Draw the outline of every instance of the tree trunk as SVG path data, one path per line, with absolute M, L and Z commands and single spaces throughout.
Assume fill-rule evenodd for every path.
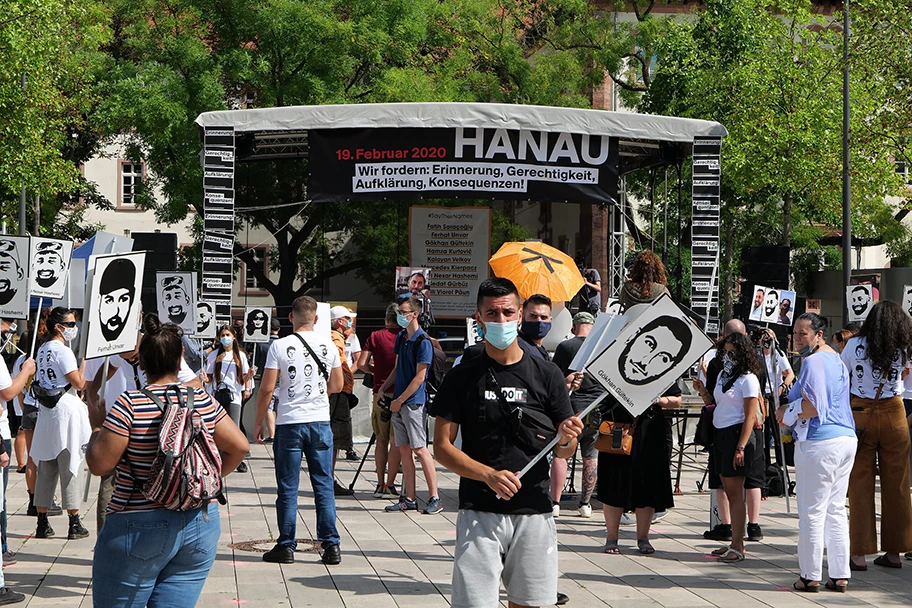
M 726 221 L 722 224 L 726 227 L 725 240 L 725 245 L 721 255 L 720 274 L 720 279 L 719 283 L 720 287 L 719 316 L 720 324 L 733 317 L 733 302 L 732 295 L 734 287 L 733 280 L 735 276 L 732 267 L 732 262 L 734 243 L 734 231 L 733 226 L 734 222 L 729 217 L 729 221 Z

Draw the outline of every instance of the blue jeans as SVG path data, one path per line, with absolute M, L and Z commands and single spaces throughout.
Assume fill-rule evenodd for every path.
M 220 525 L 217 503 L 211 503 L 205 507 L 184 512 L 165 509 L 137 512 L 109 513 L 96 541 L 93 564 L 93 599 L 95 608 L 146 606 L 150 608 L 177 608 L 195 605 L 216 556 Z M 203 508 L 208 510 L 209 521 L 204 521 Z
M 297 503 L 302 455 L 306 460 L 314 495 L 317 523 L 317 536 L 323 548 L 340 544 L 340 537 L 337 530 L 332 468 L 333 438 L 330 422 L 320 422 L 277 425 L 274 439 L 275 471 L 278 490 L 276 505 L 279 532 L 278 545 L 296 548 L 296 535 Z

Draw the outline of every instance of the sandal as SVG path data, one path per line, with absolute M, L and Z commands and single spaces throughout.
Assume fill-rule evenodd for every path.
M 711 555 L 718 557 L 722 557 L 721 556 L 727 553 L 730 548 L 730 547 L 726 546 L 712 551 Z
M 729 547 L 720 557 L 719 555 L 719 561 L 727 563 L 732 563 L 737 562 L 744 561 L 745 555 L 741 552 Z M 733 555 L 735 557 L 729 557 L 729 555 Z
M 803 577 L 799 577 L 798 581 L 793 584 L 793 590 L 801 592 L 815 593 L 819 592 L 820 586 L 818 581 L 816 585 L 811 585 L 811 583 L 817 582 L 806 579 Z M 798 587 L 799 583 L 801 583 L 802 587 Z M 829 583 L 826 584 L 829 586 Z
M 646 555 L 650 555 L 655 553 L 655 549 L 651 544 L 648 539 L 637 540 L 637 545 L 640 553 Z
M 620 554 L 620 551 L 617 540 L 607 540 L 604 549 L 604 553 L 609 554 Z
M 831 578 L 825 584 L 826 589 L 836 591 L 841 593 L 845 593 L 847 589 L 848 584 L 848 580 L 844 579 L 835 580 Z
M 867 564 L 860 564 L 862 565 L 857 564 L 854 560 L 850 559 L 850 571 L 858 571 L 863 572 L 868 570 Z
M 892 562 L 885 553 L 873 560 L 873 563 L 880 566 L 890 568 L 902 568 L 902 562 Z

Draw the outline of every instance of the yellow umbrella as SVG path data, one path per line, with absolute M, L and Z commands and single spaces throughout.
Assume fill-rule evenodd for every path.
M 503 245 L 488 262 L 497 277 L 509 279 L 515 284 L 521 296 L 527 298 L 534 294 L 544 294 L 556 302 L 570 301 L 584 285 L 584 281 L 573 259 L 559 250 L 540 242 L 508 242 Z

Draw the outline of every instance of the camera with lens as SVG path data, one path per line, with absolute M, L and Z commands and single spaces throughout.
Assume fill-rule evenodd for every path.
M 756 347 L 770 348 L 774 342 L 774 338 L 770 336 L 765 327 L 754 324 L 748 324 L 747 327 L 748 333 L 751 340 Z
M 379 401 L 379 406 L 381 409 L 379 416 L 381 421 L 385 423 L 390 422 L 392 415 L 391 407 L 391 403 L 392 399 L 384 395 Z

